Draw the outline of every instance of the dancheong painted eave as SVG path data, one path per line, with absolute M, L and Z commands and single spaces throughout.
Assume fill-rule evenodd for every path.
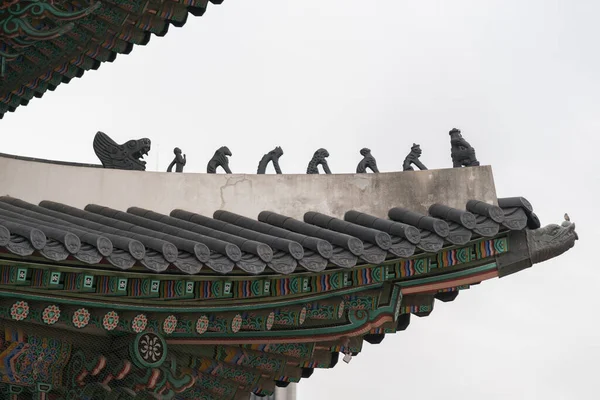
M 0 119 L 5 113 L 15 111 L 17 107 L 26 105 L 35 97 L 42 97 L 47 90 L 55 90 L 58 85 L 83 76 L 86 71 L 98 69 L 103 62 L 114 62 L 118 54 L 129 54 L 136 45 L 147 45 L 152 35 L 164 36 L 171 25 L 181 27 L 186 23 L 188 15 L 201 16 L 206 11 L 209 0 L 57 0 L 51 1 L 29 0 L 4 0 L 0 6 Z M 223 0 L 210 0 L 214 4 L 221 4 Z
M 5 192 L 0 198 L 0 326 L 5 339 L 0 345 L 0 359 L 10 360 L 0 372 L 0 382 L 10 399 L 178 399 L 241 400 L 253 393 L 262 396 L 310 376 L 316 368 L 333 368 L 341 356 L 348 359 L 360 353 L 364 342 L 377 344 L 388 335 L 407 329 L 412 318 L 431 315 L 436 301 L 453 301 L 461 292 L 489 279 L 507 276 L 559 255 L 572 248 L 578 238 L 572 221 L 542 227 L 529 202 L 521 197 L 497 198 L 490 167 L 359 175 L 243 175 L 173 174 L 110 170 L 0 157 L 0 186 Z M 32 379 L 32 364 L 37 372 L 37 380 Z

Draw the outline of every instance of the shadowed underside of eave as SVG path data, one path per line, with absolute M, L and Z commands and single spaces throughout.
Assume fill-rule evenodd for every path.
M 55 90 L 58 85 L 83 76 L 86 71 L 98 69 L 103 62 L 113 62 L 118 54 L 129 54 L 136 45 L 147 45 L 152 34 L 159 36 L 167 34 L 170 25 L 181 28 L 186 22 L 189 14 L 200 17 L 206 11 L 209 0 L 84 0 L 53 1 L 56 11 L 45 11 L 40 18 L 35 15 L 35 8 L 22 12 L 29 5 L 36 6 L 37 1 L 8 2 L 0 6 L 0 23 L 12 15 L 20 28 L 14 32 L 0 31 L 0 54 L 4 55 L 4 69 L 0 83 L 0 119 L 5 113 L 15 111 L 17 107 L 28 104 L 34 97 L 42 97 L 47 90 Z M 56 34 L 42 40 L 37 36 L 57 30 Z M 34 23 L 35 32 L 29 29 L 33 17 Z M 210 0 L 214 4 L 221 4 L 223 0 Z

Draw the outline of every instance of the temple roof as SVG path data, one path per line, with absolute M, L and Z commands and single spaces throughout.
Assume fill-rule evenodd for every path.
M 11 254 L 28 258 L 37 253 L 41 259 L 58 263 L 71 262 L 120 270 L 146 270 L 157 273 L 257 275 L 262 273 L 287 275 L 297 271 L 320 272 L 329 267 L 351 268 L 357 265 L 378 264 L 391 259 L 407 259 L 421 253 L 437 254 L 445 247 L 462 246 L 477 238 L 493 238 L 503 231 L 518 231 L 539 228 L 539 223 L 529 203 L 523 198 L 499 199 L 497 206 L 474 200 L 469 201 L 462 210 L 439 204 L 431 205 L 428 216 L 400 207 L 389 209 L 387 220 L 354 210 L 346 211 L 343 220 L 307 210 L 302 221 L 269 211 L 262 211 L 255 220 L 228 211 L 218 210 L 210 217 L 182 210 L 173 210 L 169 216 L 133 206 L 125 212 L 93 204 L 88 205 L 83 210 L 51 201 L 42 201 L 38 206 L 10 197 L 0 197 L 0 248 Z
M 426 216 L 398 206 L 389 210 L 386 219 L 351 210 L 340 219 L 307 210 L 302 221 L 264 210 L 255 220 L 219 209 L 211 217 L 174 209 L 169 216 L 131 206 L 126 212 L 91 204 L 81 209 L 46 200 L 35 205 L 10 197 L 0 197 L 0 322 L 0 329 L 7 341 L 0 357 L 12 357 L 12 349 L 27 343 L 26 351 L 11 362 L 5 375 L 15 377 L 8 389 L 27 398 L 38 398 L 38 393 L 69 393 L 60 400 L 87 398 L 107 399 L 123 393 L 133 399 L 172 399 L 243 400 L 251 393 L 268 397 L 278 388 L 311 376 L 315 368 L 334 368 L 342 354 L 346 362 L 362 351 L 364 343 L 380 344 L 387 335 L 407 330 L 412 316 L 430 316 L 436 301 L 452 302 L 460 292 L 491 278 L 507 276 L 570 250 L 578 236 L 571 221 L 542 228 L 528 201 L 520 197 L 498 199 L 496 205 L 471 199 L 461 210 L 433 203 Z M 38 351 L 42 331 L 52 354 L 42 368 L 45 374 L 41 386 L 27 380 L 26 358 Z M 147 355 L 148 343 L 155 343 L 154 356 Z
M 209 0 L 162 0 L 149 1 L 127 0 L 59 0 L 51 2 L 26 0 L 4 2 L 0 7 L 0 22 L 12 22 L 0 24 L 0 119 L 7 112 L 16 110 L 19 105 L 26 105 L 33 97 L 42 97 L 47 90 L 54 90 L 60 83 L 68 83 L 71 79 L 82 76 L 86 71 L 98 69 L 103 62 L 113 62 L 118 54 L 129 54 L 136 45 L 147 45 L 152 35 L 163 36 L 167 33 L 170 25 L 181 28 L 186 22 L 189 14 L 200 17 L 206 11 Z M 214 4 L 220 4 L 224 0 L 210 0 Z
M 346 362 L 363 350 L 363 343 L 378 344 L 387 336 L 407 329 L 413 317 L 430 316 L 437 301 L 452 302 L 461 292 L 489 279 L 502 278 L 563 254 L 575 245 L 577 234 L 567 215 L 561 225 L 541 226 L 529 202 L 522 197 L 497 198 L 490 167 L 353 175 L 231 175 L 150 173 L 42 163 L 0 157 L 0 185 L 9 196 L 0 197 L 0 333 L 6 339 L 0 347 L 0 358 L 11 360 L 0 374 L 5 389 L 22 399 L 39 399 L 46 393 L 60 400 L 92 398 L 246 400 L 250 393 L 268 397 L 279 387 L 308 378 L 316 368 L 333 368 L 342 356 Z M 31 380 L 30 360 L 42 351 L 49 356 L 35 368 L 43 372 L 37 381 Z

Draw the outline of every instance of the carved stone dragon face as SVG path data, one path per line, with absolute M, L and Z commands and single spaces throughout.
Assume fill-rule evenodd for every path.
M 557 257 L 573 247 L 578 239 L 578 235 L 575 231 L 575 224 L 565 220 L 561 225 L 551 224 L 539 229 L 527 231 L 527 239 L 531 261 L 535 264 Z
M 147 155 L 151 148 L 151 143 L 150 139 L 145 138 L 137 140 L 130 140 L 121 145 L 118 144 L 103 132 L 98 132 L 94 138 L 93 149 L 105 168 L 132 170 L 146 170 L 146 162 L 142 160 L 143 156 Z
M 125 143 L 125 147 L 130 159 L 135 163 L 141 166 L 145 169 L 146 162 L 141 159 L 147 155 L 151 148 L 151 143 L 150 139 L 143 138 L 138 140 L 130 140 Z

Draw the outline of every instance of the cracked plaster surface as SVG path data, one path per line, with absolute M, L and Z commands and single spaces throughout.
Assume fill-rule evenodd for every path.
M 345 212 L 352 209 L 387 218 L 387 211 L 394 207 L 405 207 L 425 214 L 430 205 L 437 202 L 463 209 L 468 200 L 476 199 L 495 204 L 497 200 L 491 167 L 481 167 L 372 174 L 294 175 L 253 175 L 199 174 L 193 173 L 173 174 L 154 172 L 122 171 L 59 165 L 4 158 L 0 157 L 0 186 L 3 195 L 9 195 L 36 204 L 43 200 L 51 200 L 82 208 L 91 203 L 124 210 L 132 206 L 142 207 L 166 214 L 177 208 L 210 216 L 217 210 L 223 209 L 254 218 L 262 211 L 267 210 L 302 219 L 305 212 L 316 211 L 342 218 Z

